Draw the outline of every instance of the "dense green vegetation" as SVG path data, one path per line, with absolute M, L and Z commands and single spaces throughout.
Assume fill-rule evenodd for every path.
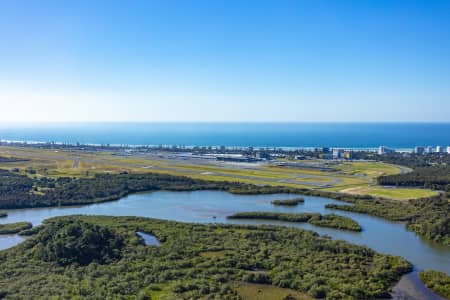
M 263 194 L 288 193 L 328 197 L 344 201 L 354 201 L 362 199 L 368 200 L 375 199 L 367 195 L 353 195 L 317 190 L 303 189 L 280 186 L 261 186 L 236 182 L 221 181 L 210 181 L 186 177 L 155 173 L 135 174 L 124 173 L 120 174 L 98 174 L 90 178 L 82 178 L 60 177 L 56 179 L 49 177 L 31 177 L 0 169 L 0 209 L 8 209 L 68 205 L 76 205 L 115 200 L 132 193 L 146 191 L 160 190 L 181 191 L 208 190 L 222 190 L 237 194 Z
M 403 174 L 384 176 L 378 178 L 378 183 L 382 185 L 389 185 L 407 187 L 422 187 L 437 190 L 442 190 L 450 193 L 450 165 L 437 165 L 435 166 L 431 166 L 419 167 L 415 168 L 413 172 Z
M 132 193 L 144 191 L 161 190 L 181 191 L 192 190 L 225 190 L 233 193 L 246 194 L 268 194 L 278 192 L 291 192 L 296 190 L 282 187 L 259 186 L 229 182 L 206 181 L 184 177 L 153 173 L 139 174 L 109 174 L 97 175 L 92 178 L 79 178 L 61 177 L 56 179 L 48 177 L 32 178 L 0 169 L 0 208 L 7 209 L 67 205 L 76 205 L 107 201 L 115 200 Z
M 390 200 L 359 200 L 351 201 L 352 205 L 347 205 L 327 204 L 325 208 L 336 209 L 353 212 L 369 214 L 395 221 L 402 221 L 406 222 L 408 228 L 429 239 L 445 245 L 450 245 L 450 206 L 448 200 L 443 197 L 435 197 L 422 199 L 412 200 L 405 202 Z
M 382 176 L 378 178 L 378 183 L 382 185 L 390 185 L 408 187 L 422 187 L 437 190 L 443 190 L 449 193 L 450 191 L 450 155 L 442 153 L 434 153 L 425 155 L 410 153 L 398 153 L 396 152 L 387 154 L 379 155 L 372 152 L 355 152 L 355 158 L 362 159 L 370 159 L 393 164 L 402 165 L 413 169 L 413 172 L 409 173 Z
M 275 200 L 271 201 L 271 204 L 279 206 L 296 206 L 301 203 L 304 203 L 304 198 L 295 198 L 295 199 L 277 200 Z
M 0 209 L 37 207 L 67 205 L 76 205 L 115 200 L 132 193 L 144 191 L 161 190 L 181 191 L 196 190 L 221 190 L 239 194 L 258 194 L 291 193 L 315 196 L 328 197 L 356 204 L 352 211 L 370 214 L 391 220 L 408 222 L 409 228 L 421 235 L 439 243 L 450 244 L 450 234 L 449 225 L 450 221 L 449 204 L 445 198 L 437 197 L 413 200 L 406 202 L 378 199 L 365 195 L 350 195 L 318 190 L 299 189 L 276 186 L 259 186 L 235 182 L 228 182 L 208 181 L 179 176 L 174 176 L 154 173 L 138 174 L 109 174 L 97 175 L 91 178 L 76 178 L 62 177 L 56 179 L 48 177 L 34 178 L 0 169 Z M 340 205 L 332 208 L 351 209 Z
M 4 170 L 0 170 L 0 208 L 20 208 L 20 202 L 27 201 L 29 197 L 28 194 L 30 193 L 33 186 L 33 180 L 27 176 L 21 175 Z M 25 200 L 21 200 L 22 196 L 26 198 Z M 14 202 L 19 204 L 15 206 Z
M 32 228 L 32 224 L 28 222 L 20 222 L 16 223 L 12 223 L 4 224 L 0 224 L 0 234 L 15 234 L 28 229 Z
M 371 152 L 358 151 L 353 153 L 354 159 L 363 159 L 374 160 L 392 164 L 401 165 L 414 169 L 418 167 L 422 167 L 436 165 L 450 165 L 450 155 L 443 153 L 435 153 L 423 155 L 421 154 L 408 153 L 404 153 L 396 152 L 379 155 L 377 153 Z
M 427 270 L 419 273 L 419 276 L 423 282 L 424 282 L 427 287 L 432 289 L 439 294 L 447 298 L 450 298 L 450 276 L 442 272 L 440 272 L 432 270 Z
M 40 232 L 13 248 L 0 252 L 0 292 L 6 299 L 45 298 L 51 295 L 55 298 L 72 299 L 76 298 L 99 299 L 147 299 L 165 296 L 169 299 L 238 299 L 237 288 L 244 283 L 258 283 L 291 289 L 318 298 L 339 299 L 365 299 L 387 296 L 390 288 L 403 274 L 411 270 L 411 265 L 402 258 L 377 253 L 367 247 L 352 245 L 342 241 L 334 241 L 311 232 L 292 228 L 272 226 L 212 225 L 191 224 L 132 217 L 71 216 L 47 220 Z M 145 246 L 142 239 L 136 235 L 137 231 L 152 233 L 162 242 L 160 247 Z M 75 250 L 90 248 L 100 249 L 101 257 L 91 261 L 83 259 L 84 254 L 90 256 L 89 252 L 75 254 Z M 118 242 L 123 244 L 111 255 L 111 245 Z M 52 235 L 58 235 L 65 241 L 64 246 Z M 201 255 L 218 251 L 219 255 Z M 86 237 L 76 242 L 74 236 Z M 51 255 L 42 255 L 42 251 Z
M 42 225 L 38 225 L 31 228 L 22 230 L 23 231 L 18 232 L 18 235 L 23 236 L 30 236 L 36 234 L 41 230 L 43 229 L 43 227 Z
M 360 225 L 355 221 L 350 218 L 333 214 L 323 216 L 318 213 L 288 213 L 266 212 L 241 212 L 228 216 L 228 218 L 233 219 L 250 219 L 273 220 L 291 222 L 301 222 L 299 223 L 307 222 L 314 225 L 319 226 L 340 229 L 356 231 L 361 231 L 362 229 Z
M 334 214 L 329 214 L 322 216 L 319 218 L 313 218 L 309 220 L 309 223 L 318 226 L 327 227 L 346 230 L 358 231 L 362 231 L 362 229 L 360 225 L 354 220 L 348 217 L 341 216 Z
M 70 220 L 66 221 L 57 221 L 47 224 L 40 234 L 36 238 L 36 242 L 39 246 L 34 248 L 35 252 L 34 255 L 44 261 L 50 261 L 55 262 L 60 265 L 68 265 L 72 264 L 87 265 L 93 262 L 100 264 L 109 263 L 120 258 L 120 251 L 124 245 L 123 238 L 116 234 L 108 228 L 85 222 L 78 220 Z
M 344 210 L 370 214 L 397 221 L 406 221 L 408 228 L 427 238 L 446 245 L 450 245 L 450 207 L 449 203 L 450 195 L 450 155 L 433 153 L 425 155 L 394 153 L 384 155 L 380 155 L 365 153 L 359 153 L 367 158 L 375 159 L 380 161 L 402 165 L 413 168 L 413 172 L 401 174 L 384 176 L 378 177 L 378 183 L 382 185 L 389 185 L 405 187 L 420 187 L 445 191 L 446 193 L 439 197 L 412 200 L 405 204 L 391 201 L 363 201 L 359 200 L 349 201 L 356 204 L 352 206 L 330 205 L 329 208 L 341 209 Z
M 98 174 L 93 177 L 82 178 L 60 177 L 56 178 L 48 177 L 31 177 L 0 169 L 0 209 L 9 209 L 67 205 L 78 205 L 115 200 L 132 193 L 159 190 L 182 191 L 209 190 L 219 190 L 226 191 L 236 194 L 262 194 L 289 193 L 329 197 L 342 200 L 373 199 L 369 196 L 348 195 L 316 190 L 302 189 L 280 186 L 261 186 L 236 182 L 220 181 L 210 181 L 181 176 L 176 176 L 156 173 L 134 174 L 125 173 L 119 174 Z
M 241 213 L 236 213 L 227 217 L 227 218 L 232 219 L 254 219 L 269 220 L 273 220 L 291 222 L 307 222 L 311 219 L 320 217 L 320 213 L 289 213 L 267 212 L 239 212 Z

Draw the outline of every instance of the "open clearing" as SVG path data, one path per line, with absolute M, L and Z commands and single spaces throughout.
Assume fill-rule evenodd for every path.
M 417 198 L 422 198 L 432 196 L 437 194 L 437 192 L 429 190 L 423 189 L 409 189 L 389 187 L 373 186 L 369 187 L 358 187 L 345 189 L 340 192 L 351 194 L 368 194 L 384 198 L 388 198 L 400 200 L 405 200 Z
M 0 168 L 11 170 L 17 167 L 21 173 L 31 176 L 44 176 L 59 177 L 63 176 L 80 177 L 90 177 L 100 173 L 115 173 L 122 172 L 145 173 L 149 172 L 185 176 L 200 179 L 219 181 L 236 181 L 259 185 L 273 185 L 312 189 L 316 189 L 353 194 L 366 194 L 374 196 L 402 200 L 425 197 L 435 195 L 434 191 L 422 189 L 382 187 L 376 184 L 376 177 L 407 172 L 408 168 L 379 162 L 343 161 L 345 162 L 316 160 L 286 163 L 282 161 L 276 161 L 252 163 L 235 163 L 219 161 L 214 159 L 167 152 L 135 153 L 128 153 L 124 151 L 108 152 L 100 152 L 56 150 L 27 147 L 1 147 L 0 149 L 0 156 L 21 158 L 28 161 L 6 162 L 0 163 Z
M 294 299 L 299 300 L 314 299 L 306 295 L 290 289 L 281 288 L 269 285 L 259 284 L 254 284 L 246 283 L 240 285 L 236 290 L 241 298 L 244 300 L 273 300 Z

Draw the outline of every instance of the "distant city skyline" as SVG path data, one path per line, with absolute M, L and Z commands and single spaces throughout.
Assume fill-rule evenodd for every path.
M 450 122 L 450 2 L 442 1 L 201 1 L 57 1 L 53 0 L 33 1 L 0 1 L 0 122 L 174 122 L 387 122 Z

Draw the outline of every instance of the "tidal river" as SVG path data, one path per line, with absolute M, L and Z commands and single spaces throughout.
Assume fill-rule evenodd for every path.
M 273 206 L 270 202 L 275 199 L 286 199 L 299 197 L 296 195 L 277 194 L 269 195 L 234 195 L 226 192 L 214 191 L 176 192 L 159 191 L 131 195 L 116 201 L 77 207 L 69 207 L 47 208 L 12 210 L 8 211 L 8 217 L 0 219 L 0 223 L 10 223 L 22 221 L 28 221 L 36 225 L 40 224 L 44 219 L 56 216 L 76 214 L 124 216 L 139 216 L 187 222 L 214 223 L 276 224 L 290 226 L 315 231 L 322 235 L 327 235 L 335 239 L 341 239 L 356 244 L 365 245 L 379 252 L 401 256 L 412 262 L 417 270 L 433 269 L 445 272 L 450 275 L 450 249 L 425 240 L 405 228 L 404 224 L 389 221 L 379 218 L 361 214 L 331 210 L 324 208 L 325 204 L 342 202 L 327 198 L 305 196 L 305 203 L 294 207 Z M 259 220 L 228 220 L 226 216 L 238 212 L 247 211 L 267 211 L 296 213 L 297 212 L 318 212 L 323 214 L 334 213 L 350 217 L 357 221 L 363 228 L 363 232 L 352 232 L 319 227 L 306 223 L 297 224 L 293 223 L 263 221 Z M 0 239 L 0 249 L 4 249 L 15 245 L 23 239 L 15 235 L 2 235 Z M 410 278 L 408 284 L 415 280 Z

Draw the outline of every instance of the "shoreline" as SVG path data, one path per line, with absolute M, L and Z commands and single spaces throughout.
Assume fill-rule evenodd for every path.
M 394 211 L 394 215 L 387 215 L 379 211 L 381 209 L 400 209 L 405 205 L 414 205 L 398 202 L 390 199 L 368 196 L 355 195 L 336 192 L 279 186 L 259 186 L 252 184 L 240 183 L 233 181 L 216 181 L 197 179 L 187 176 L 177 176 L 155 173 L 147 173 L 150 175 L 148 180 L 153 180 L 150 176 L 154 176 L 156 181 L 160 178 L 171 178 L 173 187 L 165 185 L 133 190 L 122 190 L 120 193 L 102 198 L 92 198 L 88 200 L 72 202 L 68 200 L 56 203 L 50 202 L 40 202 L 28 205 L 24 204 L 19 207 L 9 207 L 1 206 L 0 210 L 6 211 L 11 209 L 36 208 L 66 207 L 84 205 L 115 201 L 135 193 L 156 191 L 160 190 L 165 191 L 185 191 L 208 190 L 220 190 L 239 195 L 247 195 L 270 194 L 283 193 L 304 196 L 315 196 L 333 199 L 345 202 L 350 204 L 337 205 L 334 209 L 346 211 L 350 206 L 358 208 L 358 204 L 364 203 L 364 205 L 373 204 L 371 208 L 363 211 L 355 210 L 353 212 L 361 213 L 396 222 L 408 222 L 412 217 L 403 216 Z M 109 175 L 111 180 L 115 178 L 110 176 L 129 176 L 123 180 L 129 180 L 135 177 L 146 176 L 142 174 L 125 174 Z M 197 185 L 195 186 L 176 186 L 176 179 Z M 426 239 L 425 235 L 420 234 L 413 230 L 414 227 L 407 224 L 404 226 L 411 231 Z M 416 199 L 416 201 L 423 201 L 427 199 L 438 200 L 442 197 L 438 195 L 424 199 Z M 97 176 L 90 179 L 85 179 L 85 181 L 95 181 L 102 178 Z M 389 205 L 385 207 L 385 205 L 375 203 L 388 203 Z M 441 244 L 441 242 L 429 239 L 428 240 Z M 377 205 L 381 205 L 381 207 L 376 207 Z
M 418 270 L 414 270 L 411 272 L 403 275 L 397 283 L 393 286 L 391 294 L 393 300 L 447 300 L 441 296 L 436 293 L 431 289 L 425 286 L 425 283 L 419 278 L 418 274 Z
M 398 296 L 405 295 L 407 291 L 410 295 L 411 292 L 408 290 L 403 291 L 405 289 L 400 286 L 402 285 L 398 286 L 396 290 L 398 291 L 402 291 L 402 293 L 399 294 L 397 291 Z M 415 299 L 428 299 L 432 300 L 437 299 L 442 299 L 440 298 L 424 298 L 419 297 Z M 176 222 L 189 223 L 191 222 L 176 221 Z M 405 298 L 393 298 L 396 299 L 405 299 Z M 301 229 L 304 230 L 309 230 L 311 231 L 310 229 Z M 352 244 L 354 244 L 354 243 L 347 241 L 348 242 Z M 378 252 L 380 250 L 373 250 Z M 157 191 L 150 191 L 153 192 L 159 192 Z M 145 192 L 139 192 L 142 193 L 147 193 Z M 77 205 L 80 206 L 85 206 L 83 205 Z M 45 209 L 45 207 L 41 208 L 43 209 Z M 148 217 L 151 218 L 155 218 L 153 217 Z M 228 191 L 224 191 L 222 192 L 226 192 Z M 40 208 L 36 208 L 39 209 L 41 209 Z M 135 193 L 138 194 L 140 193 Z M 161 190 L 160 192 L 162 192 Z M 365 215 L 367 215 L 366 213 Z M 404 276 L 406 276 L 405 274 Z M 425 288 L 424 286 L 423 288 Z M 95 206 L 95 203 L 94 204 Z M 399 282 L 400 284 L 400 281 Z M 396 285 L 397 287 L 397 284 Z
M 390 294 L 392 299 L 399 300 L 446 300 L 437 294 L 432 290 L 426 287 L 424 282 L 418 277 L 418 270 L 412 265 L 413 270 L 407 273 L 402 274 L 396 283 L 392 287 L 392 291 Z M 186 224 L 192 224 L 199 225 L 196 223 L 175 221 L 173 220 L 157 219 L 149 217 L 132 217 L 136 218 L 150 219 L 165 222 L 170 222 Z M 213 223 L 209 224 L 202 224 L 205 226 L 215 226 L 219 225 L 228 226 L 256 226 L 254 225 L 250 225 L 234 224 L 233 225 L 222 223 Z M 22 240 L 19 244 L 26 240 L 28 237 L 19 236 L 17 235 L 0 235 L 0 237 L 17 237 Z M 61 216 L 51 217 L 44 220 L 50 220 L 60 218 L 69 218 L 78 216 L 76 215 L 68 215 L 66 216 Z M 108 217 L 110 216 L 96 215 L 86 216 L 89 217 Z M 353 243 L 347 241 L 345 242 L 356 246 L 364 247 L 365 246 L 353 244 Z M 11 249 L 12 247 L 0 250 L 1 251 Z M 275 227 L 281 227 L 277 225 L 268 225 Z M 299 229 L 297 230 L 310 231 L 303 229 Z M 118 217 L 112 216 L 110 218 L 116 218 Z M 257 226 L 266 226 L 264 225 L 256 225 Z M 377 250 L 372 250 L 378 252 Z
M 87 142 L 86 143 L 55 141 L 35 140 L 22 140 L 0 139 L 0 146 L 16 146 L 20 147 L 35 146 L 63 146 L 69 149 L 72 147 L 84 147 L 82 146 L 101 148 L 137 149 L 142 148 L 157 149 L 162 146 L 164 148 L 171 149 L 180 146 L 179 144 L 130 144 L 132 143 L 122 144 L 112 143 L 107 146 L 103 144 Z M 195 150 L 195 147 L 211 147 L 215 148 L 224 147 L 225 150 L 246 150 L 249 148 L 253 148 L 256 150 L 263 150 L 276 148 L 285 151 L 299 151 L 297 150 L 312 151 L 321 147 L 320 145 L 314 146 L 266 146 L 268 145 L 256 146 L 230 145 L 222 146 L 224 145 L 203 144 L 199 145 L 182 145 L 183 148 L 178 148 L 185 150 Z M 330 148 L 359 152 L 357 151 L 377 152 L 380 146 L 366 147 L 341 147 L 343 146 L 336 147 L 334 146 Z M 388 146 L 388 148 L 401 153 L 412 153 L 415 146 L 405 147 L 394 147 Z

